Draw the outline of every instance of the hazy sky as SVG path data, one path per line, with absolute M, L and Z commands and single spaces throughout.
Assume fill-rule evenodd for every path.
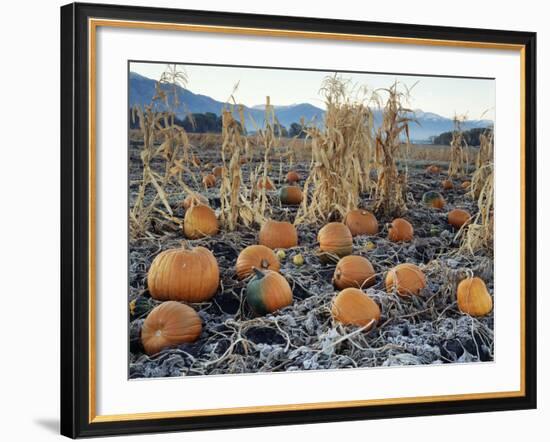
M 239 81 L 239 87 L 236 96 L 237 101 L 248 106 L 256 105 L 265 103 L 265 96 L 270 95 L 272 105 L 287 105 L 306 102 L 324 109 L 323 101 L 318 92 L 323 79 L 332 72 L 325 71 L 306 71 L 275 69 L 188 65 L 183 64 L 179 67 L 185 70 L 188 76 L 187 88 L 195 93 L 206 95 L 223 102 L 227 101 L 235 84 Z M 343 72 L 341 77 L 350 79 L 356 85 L 366 85 L 370 89 L 385 88 L 391 86 L 396 79 L 410 87 L 418 81 L 411 93 L 409 108 L 432 112 L 451 118 L 456 114 L 467 114 L 469 119 L 494 119 L 495 111 L 495 81 L 483 79 L 446 78 L 422 76 L 403 76 L 388 74 L 360 74 Z M 167 65 L 162 63 L 131 63 L 130 70 L 157 81 Z

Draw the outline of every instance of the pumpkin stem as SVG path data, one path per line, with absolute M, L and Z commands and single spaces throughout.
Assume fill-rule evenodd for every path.
M 269 261 L 266 259 L 262 259 L 261 264 L 262 269 L 268 269 L 269 267 Z
M 252 270 L 258 278 L 263 278 L 265 275 L 265 273 L 261 270 L 256 267 L 254 267 L 253 265 Z

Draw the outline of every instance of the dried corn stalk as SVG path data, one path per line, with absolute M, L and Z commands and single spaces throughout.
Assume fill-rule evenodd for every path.
M 376 146 L 375 159 L 377 166 L 377 178 L 374 209 L 377 213 L 387 216 L 398 216 L 407 211 L 405 197 L 407 182 L 407 170 L 399 172 L 396 161 L 401 153 L 401 144 L 405 141 L 406 147 L 403 152 L 407 153 L 410 144 L 409 131 L 409 123 L 413 121 L 409 116 L 412 111 L 402 106 L 408 98 L 410 90 L 406 88 L 404 93 L 397 89 L 400 83 L 396 82 L 388 89 L 382 89 L 388 96 L 387 100 L 383 109 L 383 121 L 376 134 Z
M 350 83 L 336 75 L 325 78 L 320 91 L 324 97 L 326 110 L 322 128 L 313 126 L 304 129 L 307 135 L 306 139 L 311 140 L 311 161 L 309 174 L 304 185 L 304 194 L 308 195 L 311 188 L 311 199 L 305 198 L 298 212 L 295 223 L 307 222 L 311 223 L 320 220 L 325 220 L 332 214 L 337 213 L 343 216 L 351 209 L 356 208 L 358 204 L 360 191 L 370 190 L 372 186 L 370 175 L 372 164 L 373 138 L 373 115 L 367 103 L 365 89 L 361 90 L 362 98 L 352 98 L 353 89 Z
M 451 152 L 451 160 L 449 165 L 448 174 L 449 178 L 463 176 L 467 173 L 468 163 L 469 162 L 468 155 L 467 144 L 463 134 L 463 124 L 466 119 L 465 115 L 460 116 L 456 115 L 453 117 L 454 127 L 450 144 Z
M 139 106 L 134 107 L 132 114 L 133 118 L 138 117 L 141 131 L 143 135 L 143 145 L 140 155 L 143 166 L 142 177 L 136 199 L 130 211 L 130 234 L 132 238 L 147 236 L 152 236 L 151 229 L 153 223 L 169 223 L 174 227 L 181 226 L 181 220 L 175 217 L 171 208 L 166 189 L 170 184 L 179 184 L 185 191 L 193 193 L 183 180 L 183 172 L 195 180 L 194 173 L 188 168 L 191 160 L 189 139 L 184 129 L 175 124 L 175 111 L 179 105 L 177 94 L 177 85 L 184 85 L 187 80 L 185 74 L 170 65 L 156 85 L 156 94 L 152 99 L 151 104 L 143 108 Z M 164 104 L 167 111 L 158 111 L 159 104 Z M 152 165 L 155 160 L 160 160 L 161 165 L 156 167 Z M 147 197 L 148 191 L 153 188 L 153 197 Z M 157 145 L 158 138 L 162 140 L 161 144 Z

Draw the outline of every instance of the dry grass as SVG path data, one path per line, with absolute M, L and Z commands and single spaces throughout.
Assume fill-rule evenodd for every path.
M 361 90 L 357 93 L 351 84 L 335 75 L 325 78 L 320 92 L 324 96 L 326 108 L 325 119 L 322 128 L 313 127 L 306 129 L 307 138 L 311 140 L 311 159 L 309 175 L 304 185 L 304 194 L 310 194 L 310 198 L 303 201 L 295 221 L 296 225 L 303 222 L 309 223 L 325 220 L 335 212 L 343 216 L 350 210 L 357 207 L 359 200 L 359 191 L 371 189 L 370 171 L 372 166 L 373 138 L 373 116 L 366 99 L 366 92 Z

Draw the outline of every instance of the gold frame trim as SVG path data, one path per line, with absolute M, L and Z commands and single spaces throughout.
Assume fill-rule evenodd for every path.
M 89 205 L 89 318 L 89 423 L 96 423 L 207 416 L 306 410 L 315 410 L 383 405 L 410 404 L 433 402 L 523 397 L 526 391 L 525 366 L 525 311 L 525 147 L 525 103 L 526 94 L 525 67 L 525 45 L 482 42 L 395 37 L 384 36 L 285 30 L 171 23 L 146 22 L 90 18 L 88 22 L 89 48 L 89 186 L 90 193 Z M 520 53 L 520 133 L 521 201 L 520 252 L 521 256 L 520 273 L 521 282 L 520 301 L 520 389 L 516 391 L 477 393 L 344 401 L 223 408 L 123 414 L 96 415 L 96 316 L 95 312 L 96 304 L 95 294 L 96 254 L 95 218 L 96 212 L 96 81 L 96 32 L 98 27 L 133 28 L 152 30 L 161 30 L 243 35 L 316 39 L 395 44 L 403 44 L 517 51 Z

